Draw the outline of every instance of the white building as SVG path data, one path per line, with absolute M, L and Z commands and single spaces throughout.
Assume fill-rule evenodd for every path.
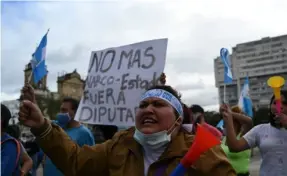
M 284 77 L 287 81 L 287 35 L 278 36 L 270 38 L 270 37 L 263 38 L 259 40 L 238 44 L 232 48 L 232 56 L 230 57 L 231 61 L 234 80 L 232 84 L 226 86 L 226 101 L 232 105 L 237 104 L 240 93 L 241 87 L 243 83 L 246 76 L 249 76 L 250 95 L 253 101 L 255 108 L 268 105 L 272 94 L 272 89 L 268 87 L 267 82 L 268 78 L 275 75 L 279 75 Z M 223 99 L 223 74 L 224 70 L 223 65 L 219 57 L 214 60 L 215 84 L 218 89 L 219 96 L 221 102 Z

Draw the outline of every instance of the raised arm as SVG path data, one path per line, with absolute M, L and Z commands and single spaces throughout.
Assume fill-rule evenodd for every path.
M 226 132 L 227 144 L 231 152 L 240 152 L 250 148 L 250 147 L 247 141 L 242 137 L 238 140 L 235 133 L 233 122 L 233 115 L 230 108 L 226 105 L 222 105 L 220 109 L 221 114 L 222 114 L 226 129 Z
M 99 144 L 93 147 L 87 146 L 80 147 L 70 139 L 70 137 L 58 126 L 52 123 L 48 120 L 44 118 L 41 112 L 37 106 L 33 103 L 29 101 L 23 101 L 20 107 L 19 120 L 25 125 L 31 128 L 31 132 L 36 136 L 36 140 L 40 147 L 43 151 L 52 161 L 57 168 L 62 171 L 64 175 L 74 176 L 85 175 L 109 175 L 106 173 L 108 170 L 108 162 L 107 158 L 108 154 L 108 147 L 111 142 L 112 141 L 108 141 L 103 144 Z
M 239 122 L 243 127 L 242 135 L 246 134 L 253 126 L 253 122 L 251 118 L 252 117 L 249 117 L 245 115 L 240 113 L 232 112 L 232 114 L 233 118 Z
M 31 129 L 32 133 L 37 137 L 36 139 L 44 153 L 49 157 L 57 168 L 62 171 L 64 175 L 74 176 L 83 175 L 107 175 L 106 171 L 108 171 L 107 164 L 108 147 L 108 142 L 94 146 L 89 146 L 85 145 L 82 147 L 80 147 L 75 143 L 70 138 L 62 129 L 62 128 L 52 123 L 45 119 L 45 122 L 41 128 L 37 129 Z

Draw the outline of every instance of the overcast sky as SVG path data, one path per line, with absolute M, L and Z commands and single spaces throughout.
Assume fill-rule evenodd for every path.
M 238 1 L 226 0 L 211 0 L 167 1 L 145 0 L 140 1 L 132 0 L 96 1 L 89 2 L 2 2 L 1 15 L 2 22 L 1 27 L 1 100 L 8 100 L 19 98 L 19 91 L 23 85 L 24 81 L 23 71 L 41 38 L 49 27 L 47 54 L 47 64 L 49 72 L 48 79 L 48 86 L 50 90 L 57 91 L 56 82 L 58 72 L 71 72 L 76 68 L 82 76 L 86 76 L 91 50 L 97 50 L 158 38 L 168 38 L 167 58 L 165 72 L 167 76 L 167 83 L 177 88 L 182 93 L 184 101 L 189 104 L 198 103 L 209 109 L 217 108 L 218 100 L 217 90 L 214 85 L 213 60 L 218 55 L 221 47 L 226 47 L 230 49 L 238 43 L 260 39 L 267 36 L 275 36 L 287 33 L 287 0 L 242 0 Z

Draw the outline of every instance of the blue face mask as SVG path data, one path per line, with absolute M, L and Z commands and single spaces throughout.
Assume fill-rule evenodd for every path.
M 57 114 L 56 118 L 56 122 L 59 126 L 64 127 L 71 121 L 71 118 L 68 113 L 60 113 L 58 114 Z

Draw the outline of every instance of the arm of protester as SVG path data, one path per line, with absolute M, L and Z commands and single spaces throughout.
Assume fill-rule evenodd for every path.
M 25 149 L 21 143 L 22 150 L 22 154 L 21 159 L 23 164 L 21 168 L 21 174 L 24 175 L 25 175 L 32 169 L 33 165 L 33 161 L 27 153 Z
M 251 118 L 252 117 L 249 117 L 245 115 L 240 113 L 232 112 L 232 114 L 233 118 L 239 122 L 243 126 L 243 130 L 242 135 L 246 134 L 253 126 L 253 122 Z
M 240 152 L 250 148 L 251 147 L 245 139 L 245 138 L 242 137 L 238 140 L 235 133 L 233 122 L 233 116 L 230 108 L 226 105 L 221 105 L 220 111 L 221 113 L 222 114 L 226 129 L 226 135 L 227 141 L 226 141 L 230 151 L 233 152 Z
M 192 167 L 194 167 L 195 170 L 198 171 L 198 175 L 211 176 L 219 175 L 222 176 L 236 176 L 236 173 L 232 166 L 228 160 L 225 154 L 220 145 L 217 145 L 201 155 L 200 157 L 195 163 Z
M 57 168 L 62 171 L 64 175 L 74 176 L 83 175 L 108 175 L 107 171 L 108 171 L 107 157 L 108 153 L 108 147 L 111 142 L 112 141 L 108 141 L 102 144 L 99 144 L 91 147 L 91 146 L 84 145 L 83 147 L 80 147 L 70 139 L 70 137 L 63 131 L 61 127 L 55 125 L 46 119 L 45 118 L 45 123 L 41 127 L 37 129 L 31 129 L 32 133 L 37 137 L 36 139 L 40 147 L 43 151 L 52 161 Z
M 15 170 L 16 166 L 17 154 L 17 147 L 14 141 L 6 141 L 5 144 L 1 144 L 1 176 L 3 176 L 12 175 Z

